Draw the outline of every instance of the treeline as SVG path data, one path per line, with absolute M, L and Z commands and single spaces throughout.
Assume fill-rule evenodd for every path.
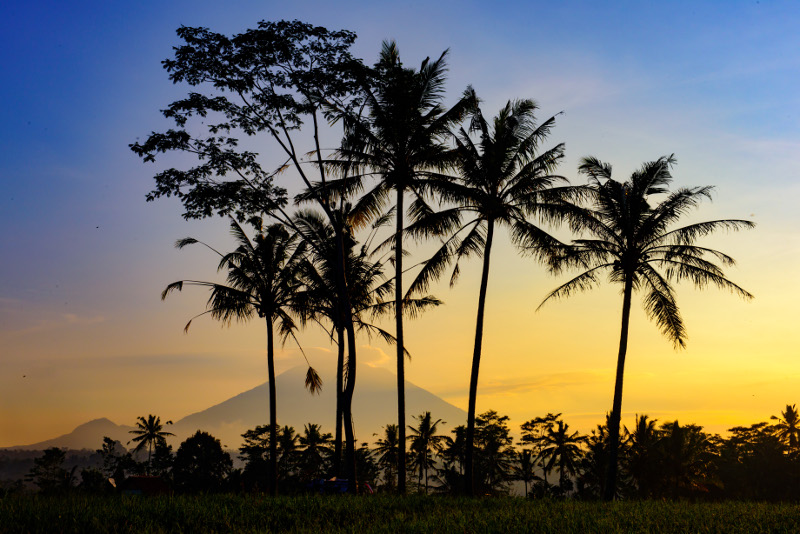
M 624 425 L 620 443 L 617 498 L 630 499 L 752 500 L 793 501 L 800 499 L 800 418 L 794 404 L 788 407 L 770 423 L 764 422 L 729 429 L 727 437 L 705 432 L 701 426 L 670 421 L 660 422 L 645 415 L 637 415 L 631 427 Z M 108 437 L 94 455 L 98 466 L 64 469 L 66 452 L 52 447 L 36 460 L 27 478 L 43 492 L 54 493 L 70 491 L 101 492 L 115 491 L 129 477 L 140 475 L 158 477 L 171 492 L 188 493 L 267 491 L 270 479 L 270 428 L 266 425 L 245 431 L 238 456 L 244 467 L 234 468 L 233 458 L 211 434 L 200 431 L 181 443 L 176 452 L 166 441 L 167 432 L 157 424 L 140 440 L 138 449 L 130 452 Z M 597 500 L 603 497 L 610 446 L 607 421 L 585 435 L 572 431 L 560 414 L 548 414 L 523 423 L 520 428 L 520 439 L 514 443 L 507 417 L 490 410 L 476 417 L 474 472 L 477 490 L 483 495 L 522 494 L 530 498 Z M 415 492 L 429 494 L 462 494 L 465 482 L 466 426 L 456 426 L 449 435 L 439 433 L 440 421 L 427 412 L 415 417 L 415 424 L 408 427 L 407 486 Z M 318 492 L 323 486 L 313 482 L 335 477 L 333 437 L 311 422 L 299 432 L 289 425 L 276 429 L 277 478 L 284 493 Z M 361 490 L 394 493 L 398 483 L 398 426 L 389 424 L 373 443 L 362 442 L 356 449 Z M 147 459 L 138 459 L 136 453 L 147 448 Z M 5 492 L 22 487 L 5 483 Z

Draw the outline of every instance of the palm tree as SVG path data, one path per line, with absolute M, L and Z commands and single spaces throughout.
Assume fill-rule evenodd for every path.
M 206 314 L 229 325 L 233 320 L 245 321 L 256 315 L 266 322 L 270 421 L 270 463 L 271 479 L 268 486 L 271 494 L 277 494 L 277 419 L 274 356 L 274 337 L 276 328 L 284 342 L 290 337 L 294 337 L 295 323 L 291 315 L 295 310 L 294 297 L 300 285 L 297 275 L 298 266 L 305 253 L 305 247 L 294 238 L 280 225 L 269 226 L 252 241 L 236 221 L 231 219 L 231 233 L 239 244 L 235 251 L 224 255 L 194 238 L 181 239 L 176 243 L 177 249 L 195 243 L 201 243 L 222 257 L 217 270 L 226 270 L 228 285 L 194 280 L 184 280 L 170 283 L 162 293 L 162 300 L 173 290 L 181 291 L 185 284 L 205 287 L 211 290 L 206 311 L 189 320 L 184 330 L 188 331 L 193 319 Z M 305 384 L 313 392 L 321 388 L 321 380 L 310 365 Z
M 532 449 L 523 449 L 516 452 L 517 453 L 516 463 L 513 468 L 513 479 L 516 480 L 523 481 L 525 495 L 526 499 L 529 495 L 528 487 L 529 483 L 541 479 L 535 473 L 535 460 Z
M 796 451 L 800 442 L 800 415 L 797 410 L 796 405 L 787 405 L 785 410 L 781 413 L 781 417 L 771 416 L 771 419 L 779 421 L 774 426 L 778 438 L 786 442 L 789 451 L 792 452 Z
M 305 210 L 296 214 L 292 220 L 300 238 L 308 245 L 309 253 L 301 264 L 300 273 L 304 288 L 296 295 L 303 321 L 311 320 L 324 325 L 331 324 L 327 334 L 338 346 L 337 371 L 337 409 L 334 449 L 334 472 L 339 476 L 342 438 L 342 420 L 349 440 L 355 439 L 352 427 L 352 385 L 355 375 L 355 354 L 348 354 L 346 362 L 344 346 L 345 326 L 341 320 L 340 306 L 344 299 L 339 297 L 335 274 L 338 257 L 335 236 L 336 232 L 332 225 L 318 212 Z M 392 311 L 393 302 L 384 300 L 392 293 L 393 281 L 384 278 L 386 260 L 376 257 L 379 250 L 372 245 L 377 232 L 389 218 L 383 217 L 375 222 L 370 233 L 359 249 L 353 235 L 351 206 L 344 202 L 336 212 L 335 222 L 341 227 L 340 233 L 345 236 L 344 266 L 351 307 L 351 320 L 358 332 L 366 332 L 369 336 L 376 335 L 391 345 L 396 342 L 393 335 L 369 321 Z M 405 308 L 407 315 L 413 316 L 432 306 L 442 304 L 439 300 L 429 295 L 420 298 L 406 299 Z
M 546 259 L 559 242 L 545 231 L 528 220 L 533 215 L 549 222 L 559 222 L 572 208 L 564 199 L 578 190 L 568 187 L 553 187 L 567 179 L 552 174 L 563 155 L 563 143 L 539 153 L 539 149 L 555 123 L 555 116 L 538 125 L 535 116 L 537 106 L 531 99 L 506 103 L 490 126 L 477 107 L 473 112 L 469 133 L 462 127 L 456 139 L 456 163 L 460 176 L 457 181 L 441 180 L 435 184 L 442 201 L 455 206 L 432 215 L 410 228 L 410 232 L 426 236 L 432 231 L 451 234 L 421 271 L 411 289 L 423 288 L 451 262 L 455 263 L 450 280 L 451 287 L 460 275 L 460 259 L 475 255 L 484 258 L 479 292 L 470 384 L 467 428 L 466 485 L 468 493 L 472 494 L 476 399 L 482 348 L 485 308 L 491 253 L 496 225 L 507 226 L 516 245 L 535 256 Z M 479 141 L 475 142 L 469 134 L 478 133 Z
M 397 467 L 397 459 L 399 448 L 398 430 L 396 424 L 389 424 L 384 427 L 384 436 L 376 441 L 376 447 L 374 451 L 377 456 L 377 462 L 384 472 L 384 479 L 385 483 L 390 489 L 394 487 Z
M 305 425 L 304 433 L 298 437 L 299 444 L 302 448 L 300 455 L 300 461 L 305 479 L 319 478 L 325 474 L 326 466 L 328 460 L 332 453 L 330 445 L 332 438 L 331 433 L 322 433 L 320 425 L 311 423 Z
M 577 431 L 571 434 L 568 431 L 569 427 L 565 422 L 558 420 L 556 428 L 549 428 L 543 437 L 543 446 L 540 455 L 544 463 L 545 474 L 557 466 L 559 470 L 559 486 L 564 489 L 567 479 L 567 475 L 576 475 L 577 463 L 582 453 L 580 447 L 584 440 Z
M 580 225 L 592 235 L 592 239 L 579 239 L 552 263 L 552 271 L 558 272 L 566 268 L 578 268 L 584 271 L 549 294 L 542 302 L 592 288 L 598 284 L 598 274 L 608 272 L 610 281 L 621 284 L 623 289 L 622 321 L 613 404 L 609 429 L 610 445 L 607 481 L 604 490 L 604 499 L 613 500 L 615 494 L 624 366 L 626 358 L 631 301 L 633 290 L 644 290 L 644 310 L 678 349 L 685 346 L 686 331 L 677 304 L 672 282 L 688 280 L 699 289 L 714 285 L 749 299 L 752 295 L 726 278 L 717 261 L 724 266 L 734 265 L 733 258 L 717 250 L 695 245 L 696 240 L 717 230 L 737 230 L 754 227 L 751 221 L 729 219 L 700 222 L 674 229 L 669 229 L 688 211 L 697 206 L 702 198 L 711 198 L 712 186 L 681 188 L 670 192 L 668 187 L 673 178 L 670 171 L 676 160 L 671 155 L 645 164 L 624 183 L 611 179 L 611 166 L 592 157 L 583 158 L 579 171 L 589 177 L 592 206 L 584 211 Z M 664 195 L 660 202 L 650 204 L 656 195 Z
M 413 417 L 418 420 L 418 425 L 415 427 L 409 425 L 408 429 L 412 432 L 409 438 L 411 442 L 411 450 L 413 453 L 412 465 L 416 467 L 419 471 L 418 485 L 421 486 L 423 475 L 424 473 L 426 495 L 428 492 L 428 471 L 433 461 L 433 455 L 441 452 L 444 446 L 445 435 L 436 435 L 439 423 L 445 423 L 440 419 L 432 421 L 431 412 L 425 412 L 419 416 Z
M 650 420 L 647 415 L 637 415 L 633 431 L 628 431 L 627 427 L 624 428 L 627 448 L 626 461 L 627 471 L 631 478 L 635 482 L 641 497 L 648 498 L 653 497 L 660 471 L 659 444 L 662 433 L 656 427 L 657 420 Z
M 138 452 L 146 446 L 148 447 L 148 455 L 147 472 L 149 473 L 150 466 L 153 448 L 157 445 L 161 445 L 166 446 L 166 436 L 174 436 L 174 434 L 163 430 L 164 426 L 161 424 L 160 417 L 150 414 L 146 419 L 142 416 L 137 417 L 136 428 L 128 432 L 137 436 L 130 441 L 138 442 L 137 446 L 134 448 L 134 452 Z M 164 425 L 171 425 L 173 421 L 167 421 Z
M 452 126 L 461 120 L 473 100 L 467 93 L 450 111 L 443 108 L 446 51 L 436 60 L 425 59 L 418 70 L 403 67 L 395 42 L 384 42 L 378 61 L 371 73 L 365 78 L 360 90 L 367 112 L 364 117 L 340 110 L 346 134 L 337 155 L 340 170 L 345 174 L 355 170 L 357 174 L 343 179 L 340 189 L 351 192 L 363 189 L 363 181 L 367 176 L 378 175 L 381 182 L 359 200 L 355 208 L 365 219 L 378 216 L 393 193 L 395 197 L 396 230 L 393 237 L 395 277 L 395 312 L 397 361 L 399 452 L 398 459 L 399 493 L 405 493 L 405 421 L 403 309 L 405 302 L 402 283 L 403 261 L 404 196 L 410 192 L 415 198 L 408 210 L 413 214 L 424 214 L 430 211 L 422 196 L 424 181 L 446 166 L 447 149 L 444 144 Z

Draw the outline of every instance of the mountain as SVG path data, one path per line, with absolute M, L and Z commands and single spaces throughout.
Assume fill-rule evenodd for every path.
M 187 437 L 199 429 L 206 431 L 221 439 L 223 445 L 230 449 L 238 448 L 243 431 L 268 423 L 268 382 L 202 411 L 185 417 L 174 424 L 171 430 L 178 436 Z M 280 426 L 289 425 L 301 433 L 306 423 L 319 423 L 324 431 L 333 433 L 335 429 L 335 375 L 331 370 L 317 369 L 325 382 L 321 393 L 312 395 L 304 387 L 306 368 L 299 366 L 288 370 L 276 377 L 278 422 Z M 357 368 L 357 379 L 353 402 L 353 415 L 356 437 L 359 443 L 367 441 L 371 444 L 377 439 L 373 434 L 381 434 L 383 426 L 397 422 L 396 376 L 385 369 L 361 365 Z M 412 425 L 416 422 L 412 417 L 429 410 L 435 419 L 441 419 L 447 423 L 441 425 L 442 432 L 447 432 L 455 426 L 466 423 L 466 412 L 440 398 L 432 393 L 406 381 L 406 410 L 407 424 Z
M 68 434 L 34 444 L 8 447 L 3 450 L 19 450 L 23 449 L 36 450 L 42 450 L 53 447 L 65 448 L 74 450 L 87 449 L 95 450 L 101 448 L 104 436 L 108 436 L 125 444 L 130 438 L 128 431 L 134 428 L 130 426 L 118 425 L 106 418 L 99 418 L 80 425 Z
M 236 450 L 242 442 L 241 434 L 247 430 L 268 423 L 268 385 L 267 382 L 202 411 L 187 416 L 164 428 L 176 435 L 167 441 L 175 447 L 198 430 L 206 431 L 220 439 L 225 449 Z M 294 367 L 276 376 L 278 424 L 294 427 L 301 434 L 306 423 L 320 423 L 324 432 L 334 433 L 335 409 L 335 372 L 333 367 L 317 369 L 323 380 L 322 393 L 312 395 L 304 387 L 306 367 Z M 353 403 L 353 414 L 357 441 L 373 445 L 383 426 L 397 422 L 396 376 L 387 370 L 360 364 L 357 369 L 357 382 Z M 75 449 L 99 449 L 105 435 L 126 444 L 130 437 L 128 431 L 134 427 L 116 424 L 105 418 L 81 424 L 71 433 L 35 444 L 7 448 L 40 450 L 52 447 Z M 445 421 L 439 427 L 442 433 L 447 433 L 455 426 L 466 423 L 466 412 L 436 396 L 432 393 L 406 381 L 406 424 L 414 426 L 415 417 L 429 410 L 433 417 Z

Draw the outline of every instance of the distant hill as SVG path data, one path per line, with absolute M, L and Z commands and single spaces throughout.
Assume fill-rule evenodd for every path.
M 180 419 L 166 429 L 176 435 L 168 440 L 174 447 L 198 430 L 206 431 L 219 438 L 226 449 L 236 450 L 242 442 L 241 434 L 252 427 L 268 424 L 268 387 L 266 383 L 239 394 L 221 403 Z M 334 433 L 335 407 L 335 375 L 333 369 L 318 368 L 324 382 L 322 393 L 311 395 L 304 387 L 306 367 L 294 367 L 276 377 L 278 424 L 292 426 L 300 433 L 307 422 L 320 424 L 324 432 Z M 357 384 L 354 396 L 353 414 L 357 441 L 372 445 L 386 424 L 397 423 L 396 375 L 384 369 L 359 364 L 357 371 Z M 104 435 L 127 444 L 132 426 L 118 425 L 104 418 L 81 424 L 71 433 L 35 444 L 11 447 L 6 449 L 45 449 L 51 447 L 74 449 L 99 449 Z M 459 424 L 466 424 L 466 412 L 406 380 L 406 416 L 408 425 L 415 425 L 413 417 L 429 410 L 433 417 L 445 421 L 440 427 L 443 434 Z
M 101 448 L 104 435 L 119 441 L 124 445 L 131 437 L 127 432 L 134 427 L 122 425 L 118 425 L 106 418 L 99 418 L 80 425 L 71 432 L 55 438 L 33 444 L 8 447 L 1 450 L 42 450 L 53 447 L 75 450 L 87 449 L 94 450 Z

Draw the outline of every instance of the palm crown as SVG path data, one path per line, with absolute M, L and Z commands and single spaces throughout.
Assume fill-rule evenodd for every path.
M 663 334 L 680 347 L 685 347 L 686 330 L 678 308 L 672 283 L 687 280 L 701 288 L 712 285 L 729 290 L 745 298 L 752 298 L 751 294 L 726 278 L 719 263 L 723 266 L 735 265 L 734 259 L 718 250 L 695 245 L 697 239 L 722 229 L 735 230 L 754 227 L 751 221 L 729 219 L 706 221 L 672 229 L 671 225 L 697 206 L 702 198 L 711 198 L 712 186 L 681 188 L 669 193 L 668 186 L 672 180 L 670 169 L 676 160 L 671 155 L 645 164 L 624 183 L 611 179 L 611 166 L 593 158 L 584 158 L 579 170 L 588 176 L 592 195 L 593 209 L 586 209 L 581 225 L 595 238 L 579 239 L 552 263 L 554 272 L 570 267 L 587 269 L 550 293 L 544 300 L 568 296 L 574 292 L 588 289 L 599 283 L 599 273 L 607 272 L 611 282 L 631 284 L 631 289 L 645 291 L 644 305 L 647 315 L 656 322 Z M 651 195 L 666 195 L 661 202 L 651 205 Z

